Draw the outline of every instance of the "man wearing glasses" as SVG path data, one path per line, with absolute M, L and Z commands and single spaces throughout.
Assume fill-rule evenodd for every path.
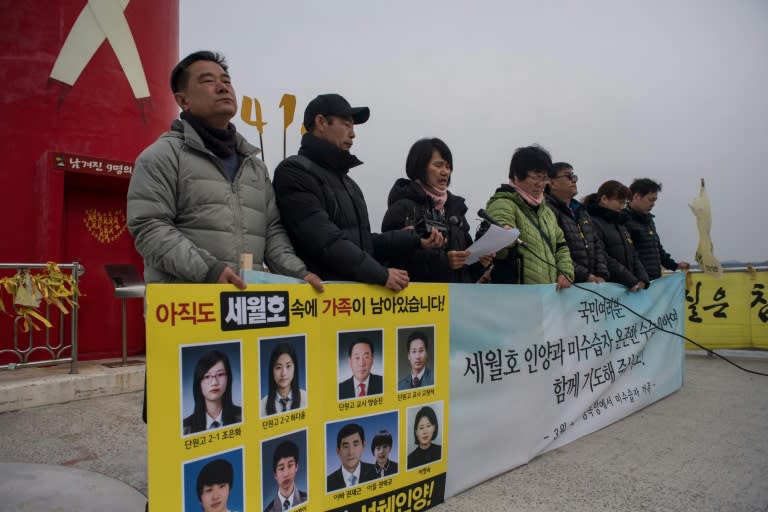
M 519 229 L 522 246 L 512 245 L 497 252 L 491 276 L 491 283 L 541 284 L 554 283 L 557 290 L 570 287 L 574 277 L 571 256 L 562 231 L 553 212 L 544 202 L 544 188 L 550 182 L 549 174 L 552 168 L 552 162 L 549 153 L 539 146 L 517 148 L 511 160 L 509 174 L 509 183 L 501 185 L 487 203 L 486 210 L 489 216 L 502 226 Z
M 577 184 L 578 178 L 570 164 L 563 162 L 558 162 L 553 164 L 552 168 L 549 173 L 550 182 L 545 189 L 546 204 L 554 211 L 558 223 L 564 234 L 574 266 L 575 282 L 586 282 L 601 283 L 606 281 L 609 277 L 604 247 L 600 238 L 596 236 L 595 229 L 590 216 L 586 209 L 575 197 L 578 192 Z

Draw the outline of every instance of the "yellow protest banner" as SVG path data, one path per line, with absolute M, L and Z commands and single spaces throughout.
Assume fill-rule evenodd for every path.
M 690 273 L 686 293 L 686 336 L 711 349 L 768 349 L 768 271 L 752 272 L 724 272 L 721 278 L 702 273 Z M 686 349 L 697 349 L 694 345 L 686 342 Z
M 447 285 L 414 285 L 397 295 L 381 287 L 358 285 L 327 285 L 324 294 L 316 294 L 308 285 L 251 285 L 243 292 L 226 285 L 149 285 L 147 291 L 148 466 L 149 498 L 151 509 L 197 511 L 212 503 L 234 511 L 289 510 L 388 510 L 386 506 L 422 510 L 443 501 L 448 446 L 449 310 Z

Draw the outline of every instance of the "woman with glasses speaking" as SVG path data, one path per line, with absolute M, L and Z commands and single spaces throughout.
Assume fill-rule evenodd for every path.
M 605 249 L 600 238 L 596 234 L 594 224 L 585 206 L 574 198 L 578 192 L 577 184 L 578 178 L 570 164 L 563 162 L 558 162 L 553 164 L 549 174 L 550 181 L 545 190 L 546 203 L 554 212 L 558 223 L 564 234 L 574 266 L 575 282 L 586 282 L 601 283 L 606 281 L 609 277 Z
M 491 283 L 544 284 L 555 283 L 557 290 L 570 287 L 574 277 L 571 256 L 562 231 L 553 212 L 544 202 L 544 188 L 549 182 L 549 175 L 552 165 L 550 154 L 538 146 L 530 146 L 517 149 L 512 157 L 509 173 L 509 183 L 501 185 L 487 203 L 486 211 L 495 222 L 506 227 L 517 228 L 520 232 L 519 239 L 523 245 L 514 245 L 497 252 L 491 275 Z

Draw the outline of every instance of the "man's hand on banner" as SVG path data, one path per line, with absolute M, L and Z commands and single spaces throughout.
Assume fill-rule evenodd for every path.
M 408 286 L 409 282 L 409 277 L 407 271 L 399 269 L 393 268 L 388 268 L 388 278 L 385 284 L 386 287 L 396 292 L 398 292 L 404 289 Z
M 217 279 L 217 283 L 221 284 L 225 284 L 230 283 L 239 289 L 244 289 L 247 287 L 247 283 L 236 274 L 231 268 L 227 266 Z
M 568 288 L 572 287 L 572 284 L 570 280 L 565 276 L 561 274 L 557 276 L 556 285 L 556 290 L 559 291 L 559 290 Z
M 313 273 L 308 273 L 303 279 L 314 288 L 317 292 L 321 293 L 324 291 L 324 287 L 320 278 L 320 277 Z

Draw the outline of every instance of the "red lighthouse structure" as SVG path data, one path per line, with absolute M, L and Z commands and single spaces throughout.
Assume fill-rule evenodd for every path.
M 79 353 L 83 359 L 120 355 L 120 306 L 103 266 L 110 263 L 133 263 L 141 270 L 142 261 L 126 228 L 126 193 L 136 155 L 166 130 L 178 111 L 169 87 L 169 73 L 178 60 L 179 0 L 30 0 L 6 3 L 0 22 L 0 73 L 4 79 L 0 128 L 4 160 L 0 168 L 0 262 L 80 262 L 86 269 L 80 280 Z M 142 308 L 140 301 L 128 301 L 129 353 L 144 352 Z M 0 317 L 0 333 L 11 333 L 11 319 Z

